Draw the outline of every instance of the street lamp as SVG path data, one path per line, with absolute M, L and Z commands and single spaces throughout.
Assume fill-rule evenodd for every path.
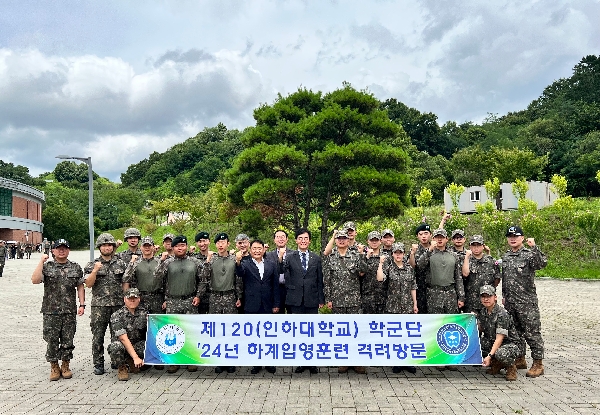
M 91 157 L 76 157 L 65 155 L 59 155 L 55 158 L 66 160 L 77 160 L 85 162 L 88 166 L 88 186 L 89 194 L 88 209 L 89 231 L 90 255 L 90 262 L 94 262 L 94 232 L 93 209 L 93 177 L 92 162 Z

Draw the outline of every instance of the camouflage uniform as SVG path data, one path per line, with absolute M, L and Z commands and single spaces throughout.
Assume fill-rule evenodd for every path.
M 447 246 L 447 251 L 455 253 L 458 257 L 460 262 L 460 266 L 462 267 L 466 254 L 466 249 L 463 248 L 462 250 L 458 250 L 453 246 L 449 246 L 448 248 Z
M 138 288 L 140 292 L 141 298 L 140 306 L 144 308 L 148 314 L 160 314 L 164 313 L 162 306 L 164 302 L 163 281 L 155 278 L 154 273 L 159 263 L 159 258 L 155 257 L 148 259 L 144 259 L 141 255 L 135 262 L 127 264 L 123 279 L 123 283 L 128 283 L 132 287 Z
M 416 294 L 417 298 L 417 305 L 419 310 L 419 314 L 428 314 L 427 295 L 427 287 L 426 282 L 429 276 L 429 267 L 425 266 L 420 266 L 419 263 L 420 258 L 429 250 L 425 247 L 423 247 L 420 243 L 414 255 L 415 263 L 415 277 L 417 286 L 417 290 Z
M 77 307 L 76 302 L 77 286 L 83 284 L 83 272 L 80 265 L 68 260 L 63 264 L 53 261 L 45 262 L 42 269 L 42 281 L 44 285 L 44 292 L 41 313 L 43 313 L 43 338 L 47 343 L 46 358 L 47 362 L 70 361 L 73 357 L 73 351 L 75 347 L 73 341 L 76 330 L 76 323 Z
M 33 248 L 32 244 L 29 243 L 25 245 L 25 253 L 27 257 L 27 259 L 30 259 L 31 257 L 32 252 Z
M 480 340 L 482 356 L 487 356 L 490 352 L 498 334 L 503 334 L 504 338 L 502 343 L 495 353 L 495 357 L 502 365 L 510 366 L 514 364 L 517 357 L 520 356 L 520 339 L 516 329 L 512 318 L 504 308 L 496 304 L 490 314 L 485 307 L 482 308 L 478 318 L 480 329 Z
M 365 272 L 367 267 L 363 254 L 357 255 L 353 255 L 349 249 L 343 257 L 337 250 L 328 256 L 323 267 L 324 285 L 324 295 L 326 303 L 331 302 L 333 306 L 332 311 L 336 314 L 355 314 L 360 313 L 361 309 L 360 274 Z
M 192 304 L 194 297 L 201 298 L 201 277 L 202 263 L 196 259 L 188 256 L 182 258 L 171 256 L 160 262 L 154 274 L 154 279 L 163 281 L 163 287 L 165 295 L 166 309 L 166 313 L 171 314 L 198 314 L 197 307 Z
M 377 280 L 377 271 L 379 267 L 380 259 L 380 255 L 373 255 L 369 258 L 365 258 L 366 264 L 366 272 L 362 279 L 362 309 L 364 314 L 383 314 L 385 311 L 386 301 L 388 286 L 387 280 L 381 282 Z
M 127 264 L 114 256 L 108 262 L 100 257 L 86 265 L 84 272 L 87 277 L 93 270 L 95 262 L 101 262 L 103 266 L 97 272 L 96 280 L 92 288 L 92 297 L 90 319 L 90 325 L 92 333 L 92 350 L 94 366 L 104 366 L 104 337 L 107 329 L 110 325 L 110 316 L 121 307 L 123 303 L 123 288 L 122 290 L 123 277 Z
M 495 286 L 495 280 L 500 278 L 500 270 L 493 257 L 489 255 L 484 254 L 482 258 L 478 259 L 471 255 L 469 261 L 469 275 L 464 277 L 465 303 L 462 311 L 466 313 L 474 312 L 478 313 L 483 307 L 480 298 L 480 288 L 485 285 Z
M 458 306 L 457 301 L 464 301 L 465 296 L 459 257 L 455 253 L 435 249 L 432 251 L 427 250 L 419 259 L 418 266 L 422 268 L 429 268 L 428 278 L 426 282 L 427 286 L 427 299 L 428 313 L 433 314 L 454 314 L 458 313 Z
M 544 345 L 541 333 L 541 322 L 535 283 L 535 271 L 544 268 L 547 264 L 547 257 L 535 246 L 531 249 L 523 247 L 516 252 L 509 250 L 505 253 L 502 259 L 502 294 L 505 301 L 505 307 L 513 319 L 520 338 L 520 356 L 524 356 L 526 349 L 525 340 L 531 349 L 531 355 L 533 359 L 543 359 L 544 353 Z
M 398 267 L 393 261 L 389 260 L 383 264 L 382 269 L 388 285 L 387 290 L 387 298 L 385 310 L 386 313 L 401 314 L 414 314 L 414 306 L 411 291 L 417 289 L 416 281 L 413 269 L 408 264 L 404 264 L 403 268 Z
M 45 242 L 44 240 L 43 247 L 44 252 L 46 255 L 50 255 L 50 250 L 51 246 L 50 242 L 46 240 Z
M 111 360 L 119 366 L 126 364 L 130 356 L 123 344 L 119 339 L 119 336 L 126 334 L 134 349 L 138 356 L 143 359 L 145 349 L 145 345 L 147 325 L 147 313 L 144 308 L 138 307 L 133 315 L 125 305 L 112 314 L 110 321 L 114 331 L 111 337 L 111 342 L 108 348 L 108 352 L 111 357 Z
M 138 247 L 135 252 L 133 252 L 129 249 L 126 250 L 115 254 L 115 256 L 123 261 L 127 264 L 129 264 L 133 255 L 140 257 L 143 255 L 139 247 Z
M 235 256 L 231 255 L 223 257 L 213 254 L 209 263 L 205 263 L 202 273 L 202 281 L 204 282 L 202 290 L 209 290 L 209 314 L 238 314 L 238 309 L 236 303 L 238 299 L 242 300 L 243 294 L 243 279 L 235 273 L 235 269 L 236 263 Z
M 204 290 L 201 298 L 200 299 L 200 303 L 198 307 L 198 314 L 209 314 L 209 307 L 210 295 L 209 290 Z M 198 251 L 198 252 L 189 255 L 194 257 L 200 261 L 203 265 L 205 263 L 207 256 Z

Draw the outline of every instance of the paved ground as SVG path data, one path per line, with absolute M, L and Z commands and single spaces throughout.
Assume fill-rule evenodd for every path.
M 41 255 L 35 254 L 31 260 L 10 260 L 0 281 L 0 304 L 4 319 L 0 324 L 0 413 L 20 414 L 35 413 L 161 414 L 165 413 L 256 414 L 260 413 L 295 414 L 413 413 L 449 414 L 600 414 L 600 282 L 539 280 L 538 289 L 547 354 L 545 359 L 546 375 L 536 379 L 526 378 L 521 370 L 517 382 L 506 382 L 503 377 L 485 375 L 481 368 L 464 367 L 454 372 L 423 368 L 415 374 L 393 374 L 390 368 L 372 367 L 366 376 L 352 373 L 339 375 L 336 369 L 322 368 L 318 375 L 293 374 L 289 368 L 278 368 L 274 375 L 262 372 L 254 377 L 246 367 L 234 374 L 214 374 L 212 367 L 192 373 L 182 370 L 173 375 L 153 369 L 133 376 L 128 382 L 118 382 L 115 369 L 100 377 L 92 374 L 89 315 L 79 318 L 75 355 L 72 365 L 74 376 L 71 380 L 49 381 L 49 365 L 44 360 L 45 344 L 42 338 L 40 309 L 43 287 L 31 285 L 30 276 Z M 89 252 L 72 252 L 70 257 L 83 265 L 88 258 Z

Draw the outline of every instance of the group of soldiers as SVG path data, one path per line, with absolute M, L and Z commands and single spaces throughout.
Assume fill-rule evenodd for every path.
M 47 346 L 46 359 L 51 365 L 50 380 L 72 377 L 69 362 L 72 357 L 76 315 L 83 315 L 86 307 L 85 288 L 92 287 L 91 311 L 92 349 L 94 374 L 105 374 L 104 336 L 109 326 L 112 338 L 108 350 L 113 368 L 118 370 L 118 380 L 128 380 L 131 373 L 146 369 L 143 363 L 147 313 L 196 314 L 275 313 L 316 314 L 323 306 L 338 314 L 428 313 L 435 314 L 475 313 L 478 319 L 484 364 L 492 375 L 506 369 L 506 380 L 517 380 L 517 369 L 527 368 L 525 357 L 526 342 L 530 346 L 533 362 L 526 376 L 537 377 L 544 373 L 540 317 L 534 280 L 535 272 L 548 262 L 531 237 L 526 240 L 519 225 L 508 227 L 506 234 L 508 250 L 500 261 L 492 259 L 481 235 L 472 235 L 466 248 L 466 234 L 460 229 L 453 230 L 449 239 L 444 218 L 436 230 L 424 222 L 414 231 L 418 241 L 406 252 L 404 243 L 396 242 L 392 229 L 369 232 L 366 246 L 356 242 L 356 225 L 350 221 L 334 233 L 321 255 L 309 251 L 311 232 L 304 228 L 295 231 L 296 250 L 288 248 L 288 233 L 280 229 L 273 234 L 275 249 L 270 251 L 263 241 L 240 234 L 235 238 L 235 249 L 229 251 L 229 235 L 221 232 L 213 237 L 217 252 L 210 251 L 211 236 L 202 230 L 195 237 L 195 244 L 190 244 L 184 235 L 164 234 L 161 255 L 153 239 L 132 228 L 125 230 L 126 251 L 115 253 L 121 242 L 108 233 L 99 235 L 95 244 L 101 255 L 83 268 L 68 260 L 69 243 L 60 239 L 52 245 L 53 262 L 45 253 L 32 276 L 32 283 L 44 282 L 43 331 Z M 496 288 L 502 280 L 503 307 L 497 303 Z M 294 372 L 318 373 L 317 367 L 297 367 Z M 395 373 L 405 370 L 415 374 L 416 367 L 392 367 Z M 235 367 L 215 367 L 216 373 L 237 371 Z M 167 366 L 168 373 L 175 373 L 180 366 Z M 354 372 L 366 373 L 365 367 L 353 367 Z M 263 368 L 254 366 L 250 373 L 257 374 Z M 338 367 L 340 374 L 348 371 L 349 367 Z M 266 367 L 267 372 L 275 373 L 276 367 Z M 186 370 L 195 372 L 198 367 L 191 365 Z M 455 369 L 451 366 L 437 369 Z
M 33 243 L 27 242 L 14 242 L 8 243 L 4 240 L 0 240 L 0 260 L 13 259 L 30 259 L 32 253 L 37 247 Z

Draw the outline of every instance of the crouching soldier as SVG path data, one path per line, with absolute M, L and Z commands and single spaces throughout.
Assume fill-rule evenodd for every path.
M 134 373 L 138 373 L 143 364 L 143 359 L 145 348 L 145 343 L 147 324 L 147 314 L 145 309 L 139 307 L 140 303 L 140 291 L 136 288 L 130 288 L 124 292 L 124 301 L 125 305 L 119 310 L 112 314 L 111 319 L 111 325 L 114 331 L 111 343 L 107 348 L 112 360 L 118 367 L 118 379 L 126 382 L 129 378 L 129 372 Z
M 495 287 L 491 285 L 485 285 L 480 288 L 480 298 L 483 306 L 478 316 L 478 320 L 480 335 L 480 341 L 483 357 L 483 366 L 490 368 L 485 372 L 494 375 L 499 373 L 501 369 L 506 368 L 506 380 L 514 382 L 517 378 L 517 369 L 515 363 L 516 358 L 520 355 L 520 350 L 519 343 L 520 339 L 515 328 L 512 318 L 504 308 L 497 304 L 497 299 Z

